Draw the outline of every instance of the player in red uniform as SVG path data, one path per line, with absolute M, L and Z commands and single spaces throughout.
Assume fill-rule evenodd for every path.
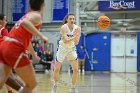
M 10 76 L 8 77 L 8 79 L 7 79 L 6 83 L 8 86 L 7 86 L 8 93 L 14 93 L 12 92 L 11 88 L 15 89 L 15 90 L 20 92 L 23 89 L 24 86 L 23 83 L 20 81 L 13 74 L 10 74 Z M 0 44 L 3 41 L 3 37 L 8 36 L 8 30 L 5 28 L 5 26 L 7 22 L 6 22 L 6 16 L 4 14 L 0 14 Z M 35 61 L 39 61 L 35 59 Z M 32 51 L 33 51 L 33 48 L 32 48 Z M 34 58 L 36 58 L 35 56 Z M 11 86 L 9 87 L 9 86 Z M 11 88 L 10 88 L 11 87 Z
M 10 32 L 8 36 L 10 37 L 6 37 L 2 43 L 1 42 L 0 49 L 0 62 L 4 64 L 0 65 L 0 90 L 7 79 L 13 68 L 17 71 L 16 72 L 22 79 L 25 83 L 25 86 L 22 92 L 20 93 L 31 93 L 34 88 L 35 87 L 37 83 L 35 77 L 35 73 L 31 63 L 26 54 L 27 47 L 30 51 L 31 47 L 30 48 L 31 43 L 31 40 L 33 35 L 40 37 L 40 39 L 44 41 L 44 42 L 48 42 L 47 38 L 44 36 L 38 31 L 40 27 L 41 23 L 41 13 L 43 12 L 44 8 L 44 0 L 31 0 L 29 1 L 30 5 L 31 11 L 24 15 L 15 25 Z M 29 52 L 33 52 L 35 51 L 31 51 Z
M 3 37 L 8 35 L 8 31 L 5 27 L 6 23 L 6 16 L 2 14 L 0 14 L 0 42 L 1 42 Z
M 6 16 L 4 14 L 0 14 L 0 44 L 2 42 L 3 38 L 3 37 L 8 36 L 8 30 L 5 28 L 6 22 L 7 24 L 6 20 Z M 13 93 L 10 87 L 8 86 L 6 86 L 8 91 L 8 93 Z M 10 78 L 11 78 L 11 77 L 10 76 Z

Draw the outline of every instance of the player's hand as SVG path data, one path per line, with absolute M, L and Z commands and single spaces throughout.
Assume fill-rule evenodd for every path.
M 75 29 L 74 35 L 73 35 L 75 39 L 78 35 L 79 37 L 79 30 L 77 29 Z
M 48 42 L 48 38 L 42 35 L 41 39 L 46 45 Z
M 41 58 L 36 55 L 33 56 L 33 60 L 35 63 L 39 63 L 40 59 Z

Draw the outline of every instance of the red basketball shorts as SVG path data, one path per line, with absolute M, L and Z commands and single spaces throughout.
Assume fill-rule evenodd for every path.
M 25 66 L 29 64 L 30 62 L 29 58 L 27 56 L 26 51 L 25 53 L 26 50 L 22 44 L 18 42 L 10 41 L 3 41 L 2 43 L 1 41 L 0 48 L 0 60 L 1 60 L 0 64 L 1 62 L 13 68 L 16 68 Z

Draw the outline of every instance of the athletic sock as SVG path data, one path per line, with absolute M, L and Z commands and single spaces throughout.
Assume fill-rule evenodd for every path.
M 25 87 L 21 87 L 18 91 L 19 93 L 23 93 L 22 92 L 24 88 Z

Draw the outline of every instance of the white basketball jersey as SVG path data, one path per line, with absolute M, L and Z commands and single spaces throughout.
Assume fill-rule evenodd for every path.
M 73 30 L 71 32 L 67 24 L 64 24 L 65 30 L 66 28 L 66 33 L 69 38 L 71 38 L 76 30 L 78 26 L 74 24 Z M 73 47 L 75 47 L 75 45 L 74 41 L 69 42 L 71 43 L 65 44 L 62 39 L 59 41 L 59 44 L 64 47 L 70 47 L 68 48 Z M 61 38 L 62 38 L 62 37 L 61 36 Z

